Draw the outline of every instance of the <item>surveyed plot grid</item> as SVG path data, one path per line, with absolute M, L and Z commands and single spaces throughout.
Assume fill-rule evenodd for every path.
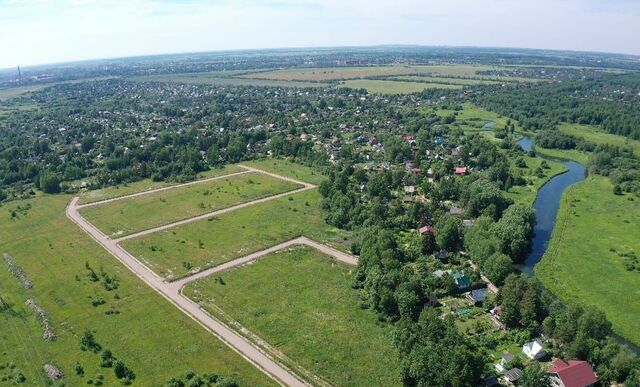
M 240 165 L 243 171 L 193 182 L 141 192 L 87 204 L 79 204 L 79 197 L 74 198 L 67 208 L 67 216 L 142 280 L 206 329 L 212 333 L 270 377 L 284 385 L 298 386 L 309 385 L 308 381 L 323 385 L 328 384 L 319 377 L 290 361 L 283 364 L 284 357 L 278 357 L 262 339 L 262 345 L 251 339 L 254 335 L 244 329 L 245 334 L 239 333 L 201 308 L 201 306 L 185 296 L 182 291 L 187 284 L 220 272 L 249 263 L 273 253 L 298 245 L 311 247 L 332 258 L 349 265 L 357 265 L 357 258 L 302 236 L 182 278 L 173 282 L 168 282 L 131 254 L 119 244 L 123 241 L 212 217 L 250 206 L 255 205 L 316 188 L 315 185 L 252 167 Z M 192 185 L 199 184 L 249 173 L 259 173 L 292 183 L 300 185 L 300 188 L 249 201 L 189 218 L 151 228 L 115 239 L 110 238 L 81 215 L 79 209 L 110 203 Z

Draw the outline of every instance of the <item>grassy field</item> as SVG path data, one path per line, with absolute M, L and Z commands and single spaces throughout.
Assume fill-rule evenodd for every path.
M 263 174 L 257 173 L 247 173 L 193 185 L 158 192 L 136 197 L 122 199 L 114 202 L 88 207 L 81 210 L 81 214 L 106 234 L 112 236 L 120 236 L 203 214 L 234 205 L 275 194 L 293 190 L 303 186 Z
M 150 179 L 146 179 L 136 182 L 113 186 L 97 190 L 92 190 L 83 192 L 79 195 L 81 203 L 89 203 L 128 195 L 133 193 L 151 190 L 177 184 L 173 182 L 155 182 Z M 198 175 L 198 179 L 203 179 L 242 171 L 242 169 L 235 165 L 228 165 L 222 168 L 218 168 L 203 172 Z
M 562 163 L 547 160 L 546 163 L 550 169 L 543 169 L 544 177 L 539 177 L 535 174 L 535 170 L 543 163 L 544 159 L 537 157 L 531 157 L 527 156 L 523 156 L 528 168 L 519 168 L 514 165 L 512 168 L 512 174 L 516 176 L 520 175 L 531 183 L 524 186 L 515 186 L 509 189 L 504 195 L 520 204 L 532 206 L 535 201 L 539 189 L 553 177 L 568 170 Z
M 436 88 L 447 89 L 458 89 L 463 86 L 437 83 L 404 82 L 406 81 L 376 80 L 358 79 L 356 80 L 350 80 L 343 82 L 340 86 L 342 87 L 356 89 L 366 89 L 368 93 L 379 94 L 404 94 L 425 91 L 423 90 Z
M 397 368 L 397 359 L 390 329 L 379 324 L 374 313 L 360 307 L 360 294 L 351 287 L 352 281 L 351 267 L 338 263 L 310 248 L 298 247 L 268 256 L 256 262 L 189 285 L 184 294 L 197 301 L 213 314 L 217 314 L 219 309 L 306 369 L 335 385 L 342 386 L 360 386 L 375 385 L 384 386 L 401 385 Z
M 241 385 L 276 385 L 249 363 L 147 286 L 75 226 L 64 214 L 65 208 L 71 197 L 66 195 L 56 195 L 5 204 L 0 209 L 0 254 L 7 251 L 24 270 L 35 286 L 26 291 L 8 271 L 4 261 L 0 260 L 0 296 L 10 303 L 11 309 L 0 311 L 0 364 L 14 363 L 15 369 L 0 369 L 0 377 L 7 374 L 14 378 L 20 371 L 27 379 L 25 385 L 46 385 L 42 371 L 43 363 L 53 363 L 65 373 L 64 381 L 67 386 L 87 385 L 88 380 L 97 380 L 99 374 L 104 376 L 104 385 L 110 386 L 122 384 L 115 378 L 113 368 L 100 368 L 100 354 L 80 350 L 80 339 L 86 329 L 95 331 L 96 341 L 126 363 L 138 375 L 133 385 L 148 386 L 164 385 L 170 377 L 181 375 L 190 370 L 200 373 L 234 374 Z M 33 297 L 48 314 L 58 339 L 53 342 L 43 342 L 40 323 L 24 302 Z M 91 282 L 86 263 L 99 274 L 101 268 L 111 276 L 117 276 L 118 288 L 110 291 L 105 290 L 103 280 Z M 11 219 L 8 213 L 19 205 L 23 209 L 16 218 Z M 85 376 L 78 376 L 74 370 L 77 361 L 84 367 Z
M 436 84 L 462 85 L 466 86 L 484 84 L 482 85 L 491 84 L 499 84 L 503 82 L 501 81 L 486 79 L 477 78 L 473 79 L 461 78 L 441 77 L 419 76 L 399 76 L 388 78 L 391 80 L 417 82 Z
M 560 130 L 568 134 L 583 138 L 596 144 L 608 144 L 623 147 L 627 147 L 633 149 L 634 154 L 640 155 L 640 142 L 626 137 L 607 133 L 596 127 L 588 125 L 568 124 L 563 124 L 559 126 Z
M 535 151 L 540 155 L 546 158 L 556 159 L 563 160 L 573 160 L 586 166 L 589 164 L 590 154 L 586 152 L 583 152 L 575 150 L 568 150 L 552 149 L 544 148 L 536 146 Z
M 244 208 L 208 220 L 198 221 L 123 242 L 123 247 L 141 260 L 158 274 L 169 279 L 177 279 L 196 270 L 211 267 L 294 238 L 301 235 L 345 249 L 343 242 L 345 233 L 326 224 L 320 206 L 320 196 L 317 190 L 310 190 L 257 205 Z
M 271 79 L 258 79 L 261 72 L 253 73 L 257 78 L 249 77 L 239 77 L 236 75 L 246 73 L 246 71 L 219 71 L 215 72 L 197 73 L 175 74 L 163 74 L 130 78 L 135 81 L 144 82 L 152 81 L 163 82 L 184 83 L 198 85 L 225 86 L 255 86 L 278 87 L 325 87 L 328 85 L 322 83 Z
M 507 125 L 508 118 L 469 103 L 465 103 L 459 111 L 443 109 L 439 109 L 435 111 L 438 116 L 443 117 L 454 115 L 456 119 L 454 124 L 451 126 L 457 126 L 468 132 L 492 130 L 484 126 L 490 122 L 494 122 L 493 128 L 503 128 Z M 521 131 L 521 126 L 517 121 L 511 120 L 515 127 L 516 131 Z M 433 108 L 424 108 L 428 110 Z
M 609 319 L 613 324 L 614 331 L 639 346 L 640 344 L 640 270 L 630 271 L 625 268 L 625 263 L 632 261 L 621 254 L 632 252 L 640 255 L 640 222 L 640 201 L 632 199 L 630 195 L 619 196 L 613 195 L 611 183 L 605 177 L 595 176 L 568 189 L 563 196 L 557 222 L 549 249 L 541 261 L 536 267 L 536 274 L 545 286 L 563 300 L 596 306 L 605 311 Z
M 284 159 L 272 158 L 265 159 L 255 160 L 242 163 L 244 165 L 264 170 L 268 172 L 274 173 L 317 185 L 327 178 L 317 170 L 312 168 L 293 163 Z

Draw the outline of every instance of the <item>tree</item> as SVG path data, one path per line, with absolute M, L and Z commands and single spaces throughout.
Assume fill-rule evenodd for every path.
M 55 193 L 59 193 L 61 189 L 60 184 L 60 179 L 56 173 L 50 172 L 41 172 L 39 179 L 39 185 L 43 192 L 52 194 Z
M 550 380 L 546 373 L 545 369 L 538 363 L 534 363 L 524 369 L 522 377 L 518 380 L 518 385 L 524 387 L 551 387 L 552 385 Z
M 457 251 L 461 247 L 463 239 L 462 222 L 460 219 L 450 216 L 443 216 L 435 227 L 438 231 L 436 237 L 436 241 L 439 247 L 448 251 Z
M 501 286 L 504 282 L 508 275 L 514 272 L 513 264 L 511 258 L 501 253 L 493 253 L 481 266 L 481 267 L 485 275 L 497 286 Z

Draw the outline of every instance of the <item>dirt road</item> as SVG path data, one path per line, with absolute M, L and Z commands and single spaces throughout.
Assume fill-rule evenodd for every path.
M 180 291 L 186 284 L 220 271 L 252 261 L 269 254 L 293 245 L 305 245 L 310 246 L 342 262 L 352 265 L 358 264 L 356 258 L 304 237 L 300 237 L 204 271 L 170 284 L 165 281 L 118 244 L 121 241 L 190 222 L 195 221 L 238 209 L 276 199 L 280 197 L 315 188 L 314 185 L 270 173 L 250 167 L 242 166 L 248 171 L 236 173 L 237 174 L 252 172 L 264 173 L 271 176 L 303 185 L 303 188 L 246 203 L 156 228 L 115 240 L 108 237 L 80 215 L 78 209 L 87 205 L 79 205 L 79 198 L 75 197 L 68 206 L 66 212 L 67 216 L 143 281 L 171 302 L 186 314 L 215 335 L 237 352 L 257 367 L 283 385 L 292 386 L 306 386 L 307 384 L 290 370 L 278 363 L 246 339 L 207 313 L 196 303 L 183 296 Z M 138 196 L 159 191 L 152 190 L 133 195 Z M 158 189 L 162 190 L 180 187 L 184 184 Z M 102 204 L 108 201 L 96 202 Z M 228 177 L 228 175 L 215 178 Z M 117 198 L 110 201 L 121 199 Z

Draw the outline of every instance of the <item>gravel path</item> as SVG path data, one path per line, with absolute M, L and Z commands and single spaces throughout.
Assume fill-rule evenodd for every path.
M 300 237 L 226 263 L 171 283 L 166 282 L 145 265 L 119 245 L 121 241 L 206 218 L 238 209 L 276 199 L 280 197 L 315 188 L 315 185 L 245 166 L 241 166 L 245 171 L 195 182 L 157 189 L 79 206 L 79 197 L 73 198 L 65 211 L 68 217 L 148 285 L 205 328 L 211 332 L 257 367 L 283 385 L 292 386 L 307 386 L 307 384 L 290 370 L 278 363 L 249 341 L 207 313 L 196 303 L 183 296 L 180 290 L 187 284 L 218 272 L 253 261 L 271 253 L 296 245 L 308 245 L 342 262 L 352 265 L 357 265 L 357 258 L 304 237 Z M 102 204 L 127 197 L 132 197 L 203 182 L 249 172 L 260 172 L 284 180 L 303 185 L 300 189 L 252 201 L 185 220 L 169 224 L 114 240 L 104 234 L 79 214 L 78 209 L 90 205 Z

